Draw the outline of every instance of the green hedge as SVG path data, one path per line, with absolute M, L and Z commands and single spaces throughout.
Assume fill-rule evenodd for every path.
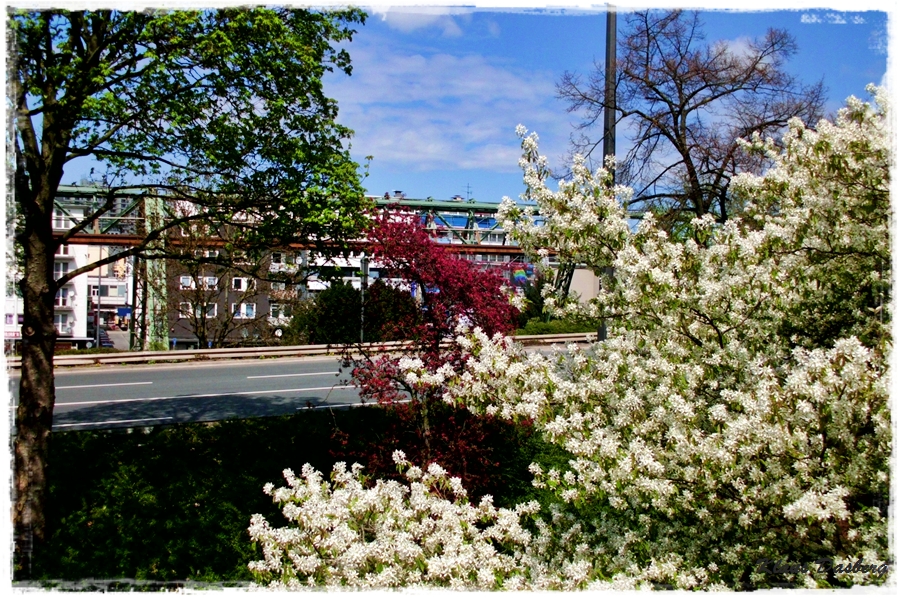
M 252 513 L 262 513 L 275 525 L 284 520 L 261 489 L 266 482 L 280 484 L 285 467 L 299 471 L 305 462 L 327 473 L 335 460 L 331 451 L 338 448 L 331 436 L 336 427 L 358 442 L 375 446 L 392 416 L 384 410 L 370 407 L 346 410 L 302 412 L 292 416 L 158 427 L 146 430 L 53 433 L 51 443 L 48 514 L 51 539 L 34 557 L 32 576 L 41 579 L 131 578 L 165 581 L 177 580 L 216 581 L 251 580 L 245 565 L 262 556 L 251 544 L 246 530 Z M 511 443 L 509 438 L 497 439 L 499 462 L 497 505 L 508 506 L 530 498 L 547 499 L 531 486 L 527 465 L 536 460 L 545 466 L 566 464 L 569 455 L 529 433 L 522 433 Z
M 108 347 L 92 347 L 94 348 L 78 349 L 67 349 L 55 351 L 54 355 L 70 355 L 93 354 L 113 354 L 123 352 L 119 349 Z
M 582 322 L 570 320 L 552 320 L 548 322 L 544 322 L 539 318 L 534 318 L 529 320 L 525 326 L 516 331 L 516 335 L 564 334 L 569 333 L 592 332 L 597 332 L 598 326 L 593 323 Z

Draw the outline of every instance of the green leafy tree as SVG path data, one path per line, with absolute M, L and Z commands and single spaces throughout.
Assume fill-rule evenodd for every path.
M 344 344 L 357 342 L 360 336 L 361 314 L 360 292 L 340 279 L 331 283 L 329 288 L 319 293 L 315 301 L 316 307 L 309 331 L 310 342 L 314 344 Z
M 313 241 L 325 245 L 355 235 L 364 220 L 364 193 L 345 143 L 352 132 L 336 123 L 337 104 L 323 93 L 322 76 L 335 69 L 350 74 L 350 55 L 333 47 L 352 38 L 354 24 L 364 22 L 365 14 L 357 9 L 326 11 L 256 8 L 209 11 L 12 11 L 7 19 L 14 45 L 8 102 L 15 106 L 13 142 L 16 160 L 14 186 L 18 217 L 15 241 L 22 247 L 24 315 L 20 399 L 16 415 L 14 515 L 18 564 L 33 540 L 36 548 L 46 536 L 44 516 L 48 446 L 55 398 L 52 359 L 57 332 L 53 322 L 54 296 L 62 284 L 97 267 L 132 254 L 154 259 L 169 257 L 165 241 L 174 228 L 200 221 L 217 231 L 224 225 L 235 231 L 235 243 L 245 248 Z M 55 279 L 52 258 L 58 247 L 115 212 L 117 194 L 128 189 L 143 189 L 147 219 L 137 231 L 144 240 L 122 253 L 87 264 Z M 69 165 L 78 159 L 93 164 L 92 179 L 105 193 L 63 233 L 54 233 L 52 222 L 56 192 Z
M 410 292 L 390 285 L 378 279 L 366 290 L 365 311 L 365 339 L 372 342 L 404 340 L 409 339 L 414 327 L 421 319 L 420 310 Z
M 361 309 L 361 293 L 343 280 L 337 280 L 327 289 L 317 294 L 314 299 L 303 302 L 296 306 L 287 333 L 286 342 L 293 344 L 354 344 L 360 341 Z M 377 279 L 367 290 L 365 300 L 364 341 L 371 342 L 405 340 L 410 338 L 414 327 L 420 319 L 419 309 L 410 293 L 391 286 Z

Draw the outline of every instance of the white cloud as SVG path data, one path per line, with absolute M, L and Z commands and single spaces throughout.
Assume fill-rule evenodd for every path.
M 801 23 L 808 24 L 819 24 L 824 23 L 841 25 L 849 23 L 845 14 L 835 12 L 831 12 L 820 16 L 813 13 L 805 13 L 801 15 Z M 865 24 L 866 21 L 864 17 L 858 15 L 850 16 L 850 22 L 854 24 Z
M 555 77 L 553 73 L 517 70 L 479 55 L 454 55 L 438 53 L 403 54 L 384 40 L 371 39 L 353 47 L 354 75 L 327 82 L 326 92 L 337 100 L 340 107 L 340 122 L 354 129 L 353 156 L 374 155 L 373 169 L 381 164 L 417 171 L 437 169 L 484 169 L 496 172 L 516 172 L 520 149 L 514 130 L 519 122 L 542 134 L 542 151 L 552 156 L 565 152 L 570 119 L 561 103 L 555 99 Z
M 372 14 L 383 21 L 391 28 L 404 33 L 409 33 L 419 29 L 434 28 L 441 30 L 444 37 L 457 37 L 462 35 L 463 31 L 454 17 L 468 15 L 471 11 L 470 9 L 455 7 L 421 6 L 417 7 L 377 7 L 371 9 Z
M 721 41 L 733 55 L 746 58 L 753 53 L 752 46 L 753 39 L 748 36 L 743 36 L 730 40 L 721 40 Z
M 889 41 L 887 31 L 882 28 L 874 30 L 870 33 L 869 42 L 869 48 L 879 54 L 888 55 L 888 47 Z

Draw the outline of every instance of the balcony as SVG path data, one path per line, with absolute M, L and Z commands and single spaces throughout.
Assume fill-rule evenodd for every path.
M 298 271 L 298 265 L 295 263 L 271 263 L 269 268 L 270 272 L 277 273 L 279 272 L 294 273 Z
M 104 296 L 99 298 L 99 304 L 101 308 L 105 307 L 124 306 L 128 304 L 128 297 L 124 296 Z M 93 308 L 97 306 L 98 298 L 97 296 L 93 296 L 91 300 Z

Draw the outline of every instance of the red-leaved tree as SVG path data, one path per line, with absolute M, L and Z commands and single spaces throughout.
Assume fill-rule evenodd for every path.
M 387 476 L 397 472 L 392 457 L 393 450 L 403 450 L 412 462 L 423 464 L 438 462 L 453 475 L 461 477 L 473 497 L 487 492 L 497 483 L 496 470 L 498 463 L 492 447 L 513 433 L 508 424 L 490 417 L 476 416 L 461 408 L 442 403 L 443 389 L 409 384 L 399 366 L 402 357 L 417 357 L 430 372 L 448 364 L 459 372 L 463 365 L 463 357 L 458 345 L 443 342 L 453 337 L 459 323 L 480 328 L 489 334 L 508 333 L 515 329 L 519 311 L 510 304 L 503 278 L 453 254 L 447 246 L 435 242 L 417 217 L 386 211 L 375 217 L 368 233 L 373 261 L 380 263 L 382 276 L 401 280 L 417 289 L 419 309 L 395 324 L 413 343 L 398 353 L 374 355 L 358 350 L 345 353 L 345 366 L 352 368 L 353 379 L 364 401 L 375 401 L 392 412 L 391 422 L 378 442 L 359 443 L 338 433 L 342 446 L 340 457 L 364 463 L 369 473 Z

